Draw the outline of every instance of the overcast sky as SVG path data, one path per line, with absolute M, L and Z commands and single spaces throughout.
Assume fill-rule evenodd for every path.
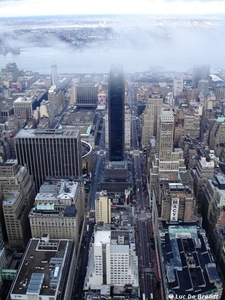
M 199 1 L 191 0 L 153 0 L 0 0 L 0 17 L 19 16 L 51 15 L 63 15 L 68 14 L 72 15 L 81 14 L 109 14 L 126 13 L 133 14 L 131 13 L 160 14 L 170 14 L 174 13 L 179 14 L 209 14 L 225 13 L 225 0 L 197 0 Z

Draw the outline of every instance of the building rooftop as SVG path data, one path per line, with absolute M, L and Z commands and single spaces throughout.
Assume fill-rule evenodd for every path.
M 36 97 L 33 96 L 29 97 L 23 96 L 21 96 L 17 98 L 14 102 L 14 104 L 25 103 L 29 103 L 27 102 L 32 103 L 36 100 Z
M 94 246 L 101 246 L 103 244 L 110 244 L 111 236 L 111 231 L 96 231 L 95 233 Z
M 73 130 L 69 130 L 51 129 L 21 129 L 16 136 L 16 138 L 34 138 L 53 137 L 61 138 L 64 137 L 72 137 L 77 138 L 79 135 L 79 131 L 74 129 Z
M 67 240 L 48 240 L 48 236 L 46 235 L 41 239 L 31 239 L 29 244 L 25 253 L 16 277 L 11 290 L 11 295 L 17 295 L 17 299 L 22 297 L 18 295 L 24 295 L 33 294 L 44 296 L 53 296 L 57 295 L 61 279 L 65 261 L 67 255 L 69 255 L 69 251 L 74 242 Z
M 167 281 L 169 293 L 179 295 L 188 295 L 186 294 L 194 295 L 203 294 L 208 292 L 213 293 L 222 287 L 222 283 L 219 277 L 208 243 L 204 230 L 197 226 L 187 226 L 184 224 L 183 226 L 179 225 L 172 226 L 168 226 L 165 230 L 160 233 L 162 244 L 161 243 L 163 259 L 165 266 L 165 272 L 167 277 Z

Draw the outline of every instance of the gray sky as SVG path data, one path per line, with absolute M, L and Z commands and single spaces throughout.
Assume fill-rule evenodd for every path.
M 199 1 L 191 0 L 0 0 L 0 17 L 17 16 L 51 15 L 61 15 L 91 14 L 109 14 L 126 13 L 130 14 L 134 13 L 139 14 L 145 13 L 146 14 L 210 14 L 225 13 L 225 0 L 197 0 Z

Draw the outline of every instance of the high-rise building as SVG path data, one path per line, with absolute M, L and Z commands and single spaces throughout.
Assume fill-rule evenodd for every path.
M 90 108 L 97 107 L 98 97 L 99 87 L 97 83 L 91 83 L 78 83 L 73 86 L 73 90 L 72 90 L 74 102 L 70 104 L 73 104 L 79 107 L 88 107 Z
M 192 85 L 195 89 L 196 87 L 197 89 L 199 80 L 205 79 L 203 80 L 208 80 L 209 75 L 210 71 L 210 66 L 208 65 L 201 65 L 199 66 L 194 66 L 192 74 Z
M 194 217 L 195 209 L 195 201 L 194 197 L 193 192 L 190 186 L 184 185 L 181 181 L 177 180 L 170 181 L 165 179 L 162 183 L 162 190 L 161 195 L 162 199 L 161 212 L 161 219 L 166 221 L 173 222 L 181 221 L 188 222 L 196 221 Z M 160 217 L 160 211 L 159 214 Z
M 143 114 L 142 135 L 142 147 L 148 146 L 150 143 L 150 139 L 154 136 L 157 140 L 159 137 L 159 124 L 160 116 L 163 105 L 163 98 L 161 94 L 159 93 L 152 93 L 149 97 L 147 101 L 146 107 Z
M 197 91 L 198 95 L 202 95 L 201 94 L 205 97 L 207 97 L 207 96 L 209 93 L 209 81 L 204 79 L 201 79 L 198 83 L 198 87 Z
M 125 142 L 125 150 L 128 150 L 128 152 L 131 148 L 131 130 L 130 126 L 131 122 L 131 116 L 130 109 L 127 107 L 126 106 L 125 113 L 125 139 L 124 144 Z
M 222 153 L 223 149 L 224 148 L 219 146 L 223 146 L 225 143 L 225 117 L 222 116 L 217 118 L 210 132 L 209 137 L 209 146 L 210 150 L 215 150 L 215 152 L 216 156 L 220 157 Z
M 28 171 L 26 167 L 19 166 L 16 160 L 8 160 L 5 164 L 0 165 L 0 184 L 1 190 L 4 195 L 2 205 L 2 209 L 4 217 L 4 224 L 6 231 L 8 241 L 10 249 L 25 249 L 27 243 L 30 237 L 30 229 L 28 219 L 29 212 L 33 204 L 35 196 L 35 189 L 33 180 Z
M 97 193 L 97 197 L 95 201 L 95 211 L 96 223 L 98 222 L 111 223 L 111 199 L 108 197 L 107 192 L 108 191 L 101 191 L 98 195 Z
M 38 191 L 45 178 L 48 176 L 57 177 L 78 177 L 82 175 L 82 168 L 81 145 L 80 132 L 77 130 L 70 130 L 48 129 L 42 130 L 36 129 L 29 129 L 27 130 L 21 129 L 15 138 L 15 148 L 16 154 L 19 164 L 27 166 L 34 179 L 36 186 L 36 191 Z
M 109 74 L 108 89 L 108 131 L 109 153 L 109 162 L 115 162 L 124 161 L 125 133 L 125 105 L 124 101 L 125 97 L 125 80 L 123 71 L 122 67 L 112 66 Z
M 179 94 L 183 92 L 183 86 L 184 88 L 183 79 L 182 77 L 175 77 L 173 80 L 173 93 L 174 97 L 179 95 Z
M 162 110 L 160 120 L 160 128 L 159 147 L 159 159 L 162 160 L 167 160 L 171 158 L 171 154 L 173 149 L 173 145 L 174 125 L 174 114 L 172 110 Z
M 201 211 L 201 207 L 203 192 L 204 187 L 205 187 L 208 180 L 214 177 L 215 164 L 214 161 L 208 161 L 207 162 L 206 157 L 202 157 L 199 161 L 196 167 L 196 170 L 194 174 L 194 190 L 198 208 L 199 213 Z
M 58 77 L 57 68 L 57 64 L 54 62 L 51 66 L 51 85 L 57 86 L 58 84 Z

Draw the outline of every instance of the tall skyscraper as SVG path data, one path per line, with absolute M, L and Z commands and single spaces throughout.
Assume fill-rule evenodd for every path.
M 159 159 L 164 160 L 164 159 L 167 160 L 171 158 L 171 154 L 173 149 L 173 144 L 174 124 L 174 114 L 172 110 L 162 110 L 161 116 L 160 119 L 160 129 L 159 148 Z
M 125 107 L 124 103 L 125 93 L 125 80 L 123 71 L 122 67 L 112 66 L 109 74 L 108 89 L 108 130 L 109 152 L 109 162 L 115 162 L 124 161 L 125 133 L 124 126 L 125 128 Z
M 58 77 L 57 68 L 57 64 L 54 62 L 51 66 L 51 85 L 57 86 L 58 84 Z
M 210 66 L 208 65 L 201 65 L 199 66 L 194 66 L 192 74 L 192 85 L 195 89 L 196 87 L 197 89 L 199 80 L 205 79 L 203 80 L 208 80 L 209 75 L 210 71 Z
M 182 93 L 184 84 L 183 83 L 183 78 L 181 77 L 175 77 L 173 80 L 173 93 L 174 97 L 180 95 L 178 94 Z
M 27 166 L 34 179 L 36 186 L 36 191 L 38 191 L 46 176 L 59 177 L 65 176 L 68 177 L 72 177 L 81 176 L 82 172 L 81 143 L 80 132 L 77 130 L 39 129 L 31 129 L 29 130 L 22 130 L 15 136 L 15 148 L 16 154 L 19 164 Z
M 163 98 L 161 94 L 159 93 L 152 93 L 149 97 L 147 101 L 147 104 L 143 114 L 142 138 L 142 147 L 148 146 L 150 143 L 150 139 L 154 136 L 157 140 L 159 136 L 159 124 L 160 116 L 163 105 Z

